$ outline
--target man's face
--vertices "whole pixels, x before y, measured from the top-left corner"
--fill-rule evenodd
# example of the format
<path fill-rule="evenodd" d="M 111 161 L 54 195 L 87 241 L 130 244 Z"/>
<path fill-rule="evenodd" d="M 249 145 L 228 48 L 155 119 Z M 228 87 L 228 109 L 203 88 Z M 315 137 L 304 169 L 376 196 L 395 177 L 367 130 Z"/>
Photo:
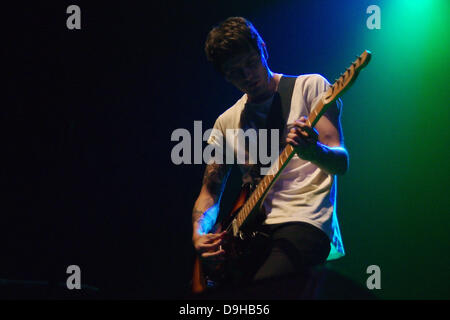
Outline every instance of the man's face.
<path fill-rule="evenodd" d="M 250 52 L 237 55 L 231 58 L 224 63 L 223 68 L 225 79 L 233 84 L 236 88 L 252 97 L 257 97 L 264 94 L 268 89 L 269 77 L 267 63 L 264 57 L 259 55 L 256 50 L 251 50 Z"/>

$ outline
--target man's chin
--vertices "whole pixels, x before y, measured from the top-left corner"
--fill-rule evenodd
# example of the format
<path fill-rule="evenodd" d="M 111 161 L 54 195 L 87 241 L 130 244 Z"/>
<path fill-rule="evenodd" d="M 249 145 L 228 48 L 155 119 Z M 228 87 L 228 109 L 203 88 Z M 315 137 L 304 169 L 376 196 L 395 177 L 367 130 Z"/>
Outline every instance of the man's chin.
<path fill-rule="evenodd" d="M 260 94 L 264 91 L 259 87 L 254 87 L 256 88 L 251 88 L 247 90 L 247 94 L 252 95 L 250 96 L 255 96 L 255 97 L 259 95 L 262 95 Z"/>

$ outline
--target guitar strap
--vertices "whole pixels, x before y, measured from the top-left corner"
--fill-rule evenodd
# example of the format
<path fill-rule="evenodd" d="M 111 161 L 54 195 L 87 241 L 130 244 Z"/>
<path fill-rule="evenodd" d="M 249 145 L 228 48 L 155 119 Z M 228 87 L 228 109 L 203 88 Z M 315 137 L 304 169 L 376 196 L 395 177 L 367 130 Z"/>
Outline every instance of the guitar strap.
<path fill-rule="evenodd" d="M 282 151 L 286 145 L 285 141 L 287 133 L 286 126 L 290 112 L 291 106 L 292 95 L 297 77 L 295 76 L 291 76 L 283 75 L 280 80 L 277 91 L 274 96 L 266 121 L 265 129 L 268 129 L 268 137 L 267 141 L 270 145 L 271 137 L 271 129 L 279 129 L 279 148 L 278 152 Z M 261 179 L 260 172 L 261 164 L 258 162 L 255 166 L 254 164 L 245 176 L 244 174 L 243 183 L 252 183 L 253 185 L 257 185 Z M 267 150 L 271 150 L 270 146 Z"/>
<path fill-rule="evenodd" d="M 275 93 L 274 97 L 267 119 L 266 128 L 270 130 L 271 129 L 279 129 L 280 135 L 280 151 L 285 147 L 286 128 L 286 124 L 290 113 L 291 105 L 292 95 L 297 77 L 295 76 L 289 76 L 283 75 L 280 80 L 278 87 L 278 91 Z M 270 139 L 267 141 L 271 141 Z"/>

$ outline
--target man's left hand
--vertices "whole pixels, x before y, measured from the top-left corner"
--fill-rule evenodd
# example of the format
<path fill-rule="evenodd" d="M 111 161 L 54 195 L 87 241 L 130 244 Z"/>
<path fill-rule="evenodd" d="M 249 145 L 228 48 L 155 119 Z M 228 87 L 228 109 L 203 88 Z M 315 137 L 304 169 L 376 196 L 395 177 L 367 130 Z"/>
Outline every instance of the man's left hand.
<path fill-rule="evenodd" d="M 313 160 L 316 158 L 318 147 L 318 133 L 315 129 L 310 127 L 307 123 L 307 117 L 303 116 L 301 118 L 295 121 L 286 138 L 286 142 L 294 146 L 300 158 L 309 161 Z"/>

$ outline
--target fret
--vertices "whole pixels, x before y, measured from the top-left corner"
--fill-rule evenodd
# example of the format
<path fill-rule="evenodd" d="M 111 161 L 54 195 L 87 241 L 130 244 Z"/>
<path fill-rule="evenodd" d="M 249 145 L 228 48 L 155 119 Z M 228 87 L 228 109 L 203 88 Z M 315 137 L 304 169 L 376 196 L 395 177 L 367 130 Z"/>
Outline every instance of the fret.
<path fill-rule="evenodd" d="M 246 215 L 247 209 L 248 208 L 243 208 L 245 209 L 241 211 L 237 218 L 239 222 L 241 219 L 241 217 Z"/>
<path fill-rule="evenodd" d="M 314 111 L 313 115 L 312 120 L 311 119 L 309 124 L 311 127 L 311 121 L 314 121 L 317 117 L 320 111 L 319 109 L 321 109 L 318 105 Z"/>
<path fill-rule="evenodd" d="M 244 208 L 246 209 L 242 212 L 241 216 L 247 216 L 248 214 L 249 209 L 249 205 L 248 205 Z"/>
<path fill-rule="evenodd" d="M 322 102 L 323 101 L 319 101 L 311 114 L 312 116 L 309 117 L 309 125 L 312 127 L 314 127 L 315 123 L 320 119 L 319 115 L 323 110 L 325 106 Z"/>

